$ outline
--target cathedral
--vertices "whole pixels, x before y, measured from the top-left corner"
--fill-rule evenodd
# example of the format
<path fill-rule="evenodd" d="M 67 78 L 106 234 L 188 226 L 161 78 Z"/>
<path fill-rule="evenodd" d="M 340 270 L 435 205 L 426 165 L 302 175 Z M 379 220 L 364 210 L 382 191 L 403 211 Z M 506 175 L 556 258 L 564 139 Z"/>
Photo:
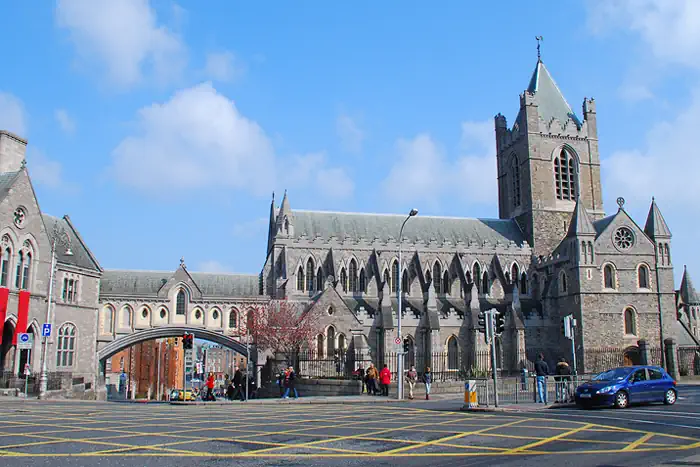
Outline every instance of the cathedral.
<path fill-rule="evenodd" d="M 238 340 L 245 334 L 245 310 L 276 298 L 295 301 L 320 314 L 322 329 L 311 347 L 323 355 L 345 350 L 364 353 L 371 362 L 382 362 L 394 351 L 399 312 L 412 355 L 450 354 L 468 368 L 487 347 L 477 325 L 479 312 L 495 308 L 505 316 L 505 330 L 497 339 L 498 366 L 505 371 L 515 372 L 541 351 L 551 360 L 571 356 L 571 342 L 562 333 L 562 318 L 571 314 L 575 319 L 576 361 L 581 372 L 591 368 L 594 349 L 615 348 L 633 363 L 638 357 L 638 341 L 645 340 L 651 348 L 661 348 L 665 339 L 674 338 L 679 345 L 700 346 L 700 299 L 686 270 L 679 290 L 675 290 L 671 231 L 653 197 L 644 223 L 638 223 L 627 214 L 622 197 L 607 214 L 603 205 L 595 100 L 585 98 L 580 116 L 569 105 L 543 62 L 539 58 L 528 86 L 520 97 L 520 110 L 511 125 L 501 113 L 494 118 L 499 210 L 497 219 L 312 211 L 293 208 L 293 195 L 285 192 L 280 204 L 271 200 L 266 255 L 260 274 L 190 273 L 183 259 L 174 271 L 104 270 L 68 216 L 58 218 L 42 213 L 30 180 L 31 162 L 25 162 L 26 139 L 0 130 L 0 337 L 0 372 L 16 375 L 27 364 L 33 373 L 41 371 L 42 323 L 51 322 L 54 328 L 46 342 L 48 371 L 97 382 L 97 375 L 110 372 L 104 365 L 129 335 L 176 326 L 202 330 Z M 25 331 L 35 336 L 32 349 L 18 350 L 17 334 Z M 49 293 L 53 304 L 47 317 Z"/>

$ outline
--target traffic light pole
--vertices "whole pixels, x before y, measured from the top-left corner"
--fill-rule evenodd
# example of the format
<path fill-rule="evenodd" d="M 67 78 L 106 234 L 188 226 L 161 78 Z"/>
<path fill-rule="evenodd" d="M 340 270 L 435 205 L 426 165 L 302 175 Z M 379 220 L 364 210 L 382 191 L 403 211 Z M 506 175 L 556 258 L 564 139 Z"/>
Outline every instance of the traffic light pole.
<path fill-rule="evenodd" d="M 576 322 L 572 315 L 569 320 L 571 340 L 572 363 L 573 375 L 577 375 L 576 359 L 575 340 L 575 332 Z"/>
<path fill-rule="evenodd" d="M 497 379 L 497 369 L 496 346 L 496 341 L 495 326 L 496 316 L 493 310 L 489 310 L 486 315 L 487 336 L 489 336 L 491 345 L 491 353 L 492 373 L 494 392 L 494 400 L 495 408 L 499 406 Z"/>

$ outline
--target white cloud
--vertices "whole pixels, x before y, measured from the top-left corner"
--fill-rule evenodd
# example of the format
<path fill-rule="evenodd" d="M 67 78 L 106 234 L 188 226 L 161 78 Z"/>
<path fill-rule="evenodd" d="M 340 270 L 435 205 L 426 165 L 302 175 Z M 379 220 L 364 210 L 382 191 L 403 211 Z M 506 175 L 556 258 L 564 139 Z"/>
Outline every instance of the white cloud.
<path fill-rule="evenodd" d="M 27 119 L 22 101 L 10 93 L 0 92 L 0 129 L 9 131 L 18 135 L 19 136 L 26 138 L 27 128 Z"/>
<path fill-rule="evenodd" d="M 75 122 L 65 109 L 58 109 L 54 112 L 54 116 L 61 129 L 66 133 L 71 134 L 75 132 L 76 126 Z"/>
<path fill-rule="evenodd" d="M 209 82 L 179 91 L 164 104 L 154 104 L 139 111 L 136 123 L 139 132 L 124 139 L 113 151 L 112 173 L 121 183 L 144 191 L 162 195 L 198 189 L 237 189 L 257 195 L 266 195 L 282 180 L 284 187 L 316 190 L 324 195 L 336 197 L 349 196 L 354 188 L 352 182 L 342 169 L 328 166 L 325 154 L 320 153 L 284 158 L 277 157 L 270 139 L 260 126 L 240 113 L 232 100 L 217 92 Z"/>
<path fill-rule="evenodd" d="M 131 86 L 140 82 L 145 72 L 150 71 L 160 80 L 171 80 L 178 76 L 185 64 L 185 47 L 177 35 L 159 22 L 148 0 L 58 0 L 56 8 L 56 20 L 59 27 L 68 29 L 78 53 L 87 58 L 94 58 L 104 67 L 109 81 L 121 86 Z"/>
<path fill-rule="evenodd" d="M 269 219 L 264 217 L 262 217 L 249 221 L 237 223 L 232 229 L 233 236 L 241 238 L 257 238 L 267 230 Z"/>
<path fill-rule="evenodd" d="M 48 158 L 42 151 L 35 148 L 30 145 L 27 150 L 27 165 L 32 181 L 38 185 L 56 191 L 74 194 L 79 192 L 79 187 L 66 181 L 63 176 L 63 167 L 59 162 Z"/>
<path fill-rule="evenodd" d="M 442 198 L 449 196 L 475 204 L 493 204 L 496 193 L 496 170 L 494 130 L 492 120 L 477 122 L 463 122 L 462 127 L 461 150 L 458 156 L 452 160 L 448 158 L 443 148 L 428 134 L 420 134 L 412 139 L 400 139 L 396 144 L 397 159 L 384 183 L 387 196 L 397 201 L 423 201 L 436 205 Z"/>
<path fill-rule="evenodd" d="M 618 89 L 618 93 L 621 98 L 626 101 L 633 102 L 638 102 L 651 99 L 655 96 L 650 89 L 646 86 L 641 84 L 627 84 L 622 86 Z"/>
<path fill-rule="evenodd" d="M 231 82 L 245 73 L 245 67 L 239 63 L 235 55 L 230 52 L 226 51 L 224 52 L 216 52 L 208 53 L 206 57 L 206 61 L 204 73 L 210 79 L 222 82 Z"/>
<path fill-rule="evenodd" d="M 214 260 L 208 260 L 200 263 L 198 265 L 197 271 L 213 273 L 224 273 L 229 272 L 232 270 L 218 261 Z"/>
<path fill-rule="evenodd" d="M 354 183 L 350 177 L 343 168 L 333 167 L 328 167 L 326 153 L 318 152 L 299 156 L 294 156 L 283 161 L 280 173 L 280 181 L 285 187 L 303 189 L 309 186 L 315 187 L 321 195 L 338 199 L 351 197 L 354 191 Z"/>
<path fill-rule="evenodd" d="M 340 114 L 336 121 L 336 130 L 337 134 L 340 139 L 342 148 L 348 152 L 357 153 L 362 152 L 362 146 L 365 138 L 365 134 L 352 117 L 346 114 Z"/>
<path fill-rule="evenodd" d="M 600 32 L 615 28 L 623 28 L 639 34 L 646 44 L 645 51 L 649 50 L 657 58 L 673 64 L 679 64 L 693 68 L 700 68 L 700 13 L 700 2 L 693 0 L 593 0 L 589 2 L 589 22 L 596 31 Z"/>

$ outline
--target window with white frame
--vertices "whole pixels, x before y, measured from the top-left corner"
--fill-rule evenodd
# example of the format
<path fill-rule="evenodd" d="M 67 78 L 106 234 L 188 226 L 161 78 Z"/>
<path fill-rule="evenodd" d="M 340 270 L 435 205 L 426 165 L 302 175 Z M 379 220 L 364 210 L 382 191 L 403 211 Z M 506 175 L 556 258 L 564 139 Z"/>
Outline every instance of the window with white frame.
<path fill-rule="evenodd" d="M 68 323 L 63 325 L 59 330 L 57 344 L 57 355 L 56 364 L 57 368 L 67 368 L 72 367 L 75 359 L 76 345 L 76 329 L 74 325 Z"/>
<path fill-rule="evenodd" d="M 576 175 L 577 177 L 576 163 L 572 153 L 566 148 L 562 148 L 559 154 L 554 161 L 554 173 L 557 199 L 562 200 L 575 200 L 577 191 Z"/>
<path fill-rule="evenodd" d="M 64 275 L 61 296 L 63 302 L 68 303 L 76 303 L 78 300 L 78 288 L 79 280 L 75 276 L 71 275 Z"/>

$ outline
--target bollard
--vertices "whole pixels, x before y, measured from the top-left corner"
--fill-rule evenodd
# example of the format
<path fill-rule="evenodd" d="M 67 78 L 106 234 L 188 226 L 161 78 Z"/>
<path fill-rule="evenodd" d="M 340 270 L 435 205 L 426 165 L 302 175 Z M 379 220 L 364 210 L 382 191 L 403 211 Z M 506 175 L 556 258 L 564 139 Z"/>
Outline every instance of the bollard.
<path fill-rule="evenodd" d="M 469 380 L 465 384 L 465 388 L 464 401 L 468 408 L 477 408 L 478 406 L 477 396 L 476 381 L 474 380 Z"/>

